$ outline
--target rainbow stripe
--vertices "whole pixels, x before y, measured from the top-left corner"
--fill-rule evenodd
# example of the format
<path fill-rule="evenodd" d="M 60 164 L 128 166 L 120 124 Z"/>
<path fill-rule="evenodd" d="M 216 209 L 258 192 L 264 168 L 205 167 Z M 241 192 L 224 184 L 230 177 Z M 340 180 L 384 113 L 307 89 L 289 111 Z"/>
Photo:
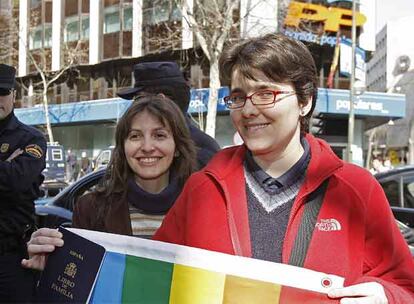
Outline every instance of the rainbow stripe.
<path fill-rule="evenodd" d="M 130 303 L 211 304 L 234 303 L 338 303 L 325 296 L 329 289 L 343 286 L 343 278 L 292 266 L 228 255 L 194 248 L 135 238 L 77 229 L 69 230 L 105 247 L 107 251 L 96 281 L 91 298 L 89 303 Z"/>

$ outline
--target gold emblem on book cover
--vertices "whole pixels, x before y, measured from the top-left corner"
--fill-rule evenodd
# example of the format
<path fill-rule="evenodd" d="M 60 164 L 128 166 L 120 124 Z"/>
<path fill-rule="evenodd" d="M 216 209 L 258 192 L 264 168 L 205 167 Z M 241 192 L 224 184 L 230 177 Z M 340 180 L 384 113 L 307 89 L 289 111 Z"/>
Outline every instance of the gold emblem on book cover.
<path fill-rule="evenodd" d="M 74 278 L 76 274 L 77 270 L 77 267 L 75 263 L 71 262 L 72 263 L 67 264 L 65 268 L 64 274 L 65 274 L 70 277 Z"/>

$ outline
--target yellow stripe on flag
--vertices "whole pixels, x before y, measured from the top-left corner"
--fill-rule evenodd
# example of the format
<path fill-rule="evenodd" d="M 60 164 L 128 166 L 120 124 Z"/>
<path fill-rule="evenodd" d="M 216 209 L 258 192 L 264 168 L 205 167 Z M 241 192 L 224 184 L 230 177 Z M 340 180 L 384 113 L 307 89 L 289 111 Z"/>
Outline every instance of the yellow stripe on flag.
<path fill-rule="evenodd" d="M 174 266 L 169 303 L 172 304 L 195 304 L 193 303 L 202 304 L 222 304 L 225 278 L 225 274 L 205 270 L 197 268 L 189 267 L 175 264 Z"/>
<path fill-rule="evenodd" d="M 278 304 L 281 290 L 281 286 L 273 283 L 266 282 L 239 277 L 228 275 L 227 274 L 225 282 L 223 304 L 252 304 L 250 303 L 259 304 L 266 304 L 270 303 L 274 304 Z"/>

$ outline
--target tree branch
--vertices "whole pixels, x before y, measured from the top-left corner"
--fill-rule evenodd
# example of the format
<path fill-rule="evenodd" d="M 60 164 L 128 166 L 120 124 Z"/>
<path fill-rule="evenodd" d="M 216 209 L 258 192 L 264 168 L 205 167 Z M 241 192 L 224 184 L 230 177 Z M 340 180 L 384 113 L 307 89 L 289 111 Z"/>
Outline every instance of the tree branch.
<path fill-rule="evenodd" d="M 225 13 L 224 29 L 222 31 L 218 39 L 216 47 L 216 50 L 220 53 L 222 52 L 224 45 L 224 44 L 228 37 L 231 29 L 234 23 L 233 22 L 233 11 L 237 8 L 235 7 L 239 6 L 240 0 L 235 1 L 231 1 L 227 0 L 227 9 Z"/>
<path fill-rule="evenodd" d="M 200 27 L 198 23 L 194 17 L 193 13 L 189 14 L 189 8 L 186 1 L 182 0 L 180 4 L 185 6 L 184 8 L 179 4 L 176 2 L 178 4 L 177 6 L 180 10 L 184 18 L 196 36 L 197 40 L 199 43 L 208 60 L 210 60 L 211 56 L 210 52 L 206 38 L 202 34 L 200 30 Z M 196 0 L 197 4 L 198 3 L 200 1 Z"/>

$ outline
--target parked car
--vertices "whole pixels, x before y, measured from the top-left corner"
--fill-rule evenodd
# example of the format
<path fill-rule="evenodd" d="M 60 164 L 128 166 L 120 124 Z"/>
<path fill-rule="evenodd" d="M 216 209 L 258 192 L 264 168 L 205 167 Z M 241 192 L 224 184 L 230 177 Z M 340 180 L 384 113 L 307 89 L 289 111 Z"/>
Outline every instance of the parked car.
<path fill-rule="evenodd" d="M 408 239 L 407 234 L 407 229 L 411 229 L 411 233 L 414 233 L 414 165 L 409 165 L 396 168 L 383 172 L 375 174 L 375 177 L 381 185 L 389 202 L 395 218 L 400 221 L 399 227 L 406 237 L 407 242 L 411 245 L 411 250 L 413 253 L 414 242 L 412 239 Z"/>
<path fill-rule="evenodd" d="M 392 169 L 384 172 L 378 173 L 374 175 L 381 185 L 386 195 L 391 206 L 398 207 L 410 208 L 414 208 L 414 165 L 410 165 Z"/>
<path fill-rule="evenodd" d="M 38 199 L 35 203 L 36 217 L 37 227 L 47 227 L 54 228 L 61 225 L 66 226 L 70 226 L 72 221 L 72 214 L 75 201 L 82 195 L 94 189 L 94 187 L 98 184 L 105 174 L 106 168 L 102 168 L 84 176 L 75 182 L 63 189 L 57 196 Z"/>
<path fill-rule="evenodd" d="M 409 227 L 400 221 L 398 219 L 397 222 L 398 226 L 405 238 L 409 246 L 410 251 L 414 258 L 414 230 Z M 414 211 L 413 214 L 411 215 L 414 215 Z"/>

